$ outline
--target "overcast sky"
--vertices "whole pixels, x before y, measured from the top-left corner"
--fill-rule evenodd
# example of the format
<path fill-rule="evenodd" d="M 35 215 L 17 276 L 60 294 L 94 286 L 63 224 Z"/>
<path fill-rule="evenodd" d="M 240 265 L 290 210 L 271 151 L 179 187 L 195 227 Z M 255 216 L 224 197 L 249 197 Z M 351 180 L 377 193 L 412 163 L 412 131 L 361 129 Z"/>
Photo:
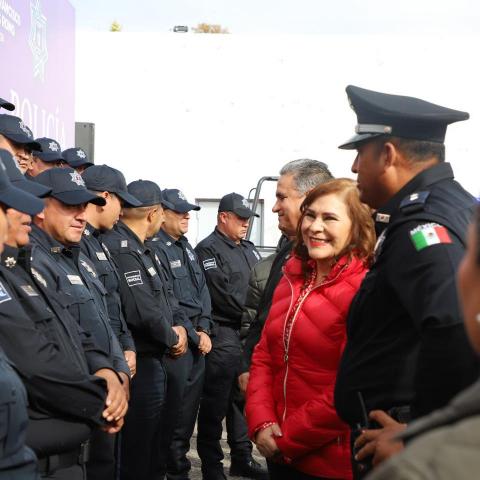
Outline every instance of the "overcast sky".
<path fill-rule="evenodd" d="M 120 23 L 124 31 L 168 31 L 175 25 L 194 26 L 202 22 L 220 24 L 232 33 L 355 33 L 399 33 L 456 34 L 480 32 L 480 2 L 473 0 L 364 0 L 159 0 L 70 0 L 76 10 L 77 28 L 81 30 L 107 30 L 114 20 Z"/>

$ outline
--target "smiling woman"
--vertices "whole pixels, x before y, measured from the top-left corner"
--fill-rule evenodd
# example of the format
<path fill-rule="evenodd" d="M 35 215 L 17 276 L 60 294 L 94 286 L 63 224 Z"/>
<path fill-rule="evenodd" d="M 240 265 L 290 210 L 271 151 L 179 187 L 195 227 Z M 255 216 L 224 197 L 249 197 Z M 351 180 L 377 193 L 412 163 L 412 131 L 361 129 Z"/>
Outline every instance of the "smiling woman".
<path fill-rule="evenodd" d="M 337 416 L 333 403 L 333 392 L 338 365 L 346 340 L 345 323 L 350 304 L 367 270 L 374 244 L 374 230 L 369 208 L 361 203 L 356 183 L 347 179 L 335 179 L 319 185 L 308 194 L 302 205 L 293 257 L 288 260 L 284 268 L 284 275 L 276 290 L 262 337 L 253 355 L 248 388 L 246 411 L 250 436 L 256 443 L 259 450 L 267 459 L 271 480 L 303 480 L 328 478 L 351 479 L 349 435 L 348 427 Z"/>

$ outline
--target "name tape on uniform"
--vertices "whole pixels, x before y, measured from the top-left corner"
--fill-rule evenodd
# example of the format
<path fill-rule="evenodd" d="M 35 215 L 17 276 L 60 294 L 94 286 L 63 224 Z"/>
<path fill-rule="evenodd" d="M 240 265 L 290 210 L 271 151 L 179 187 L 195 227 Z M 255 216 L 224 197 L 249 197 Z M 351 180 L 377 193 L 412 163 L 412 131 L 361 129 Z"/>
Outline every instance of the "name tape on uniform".
<path fill-rule="evenodd" d="M 96 256 L 98 260 L 103 261 L 107 261 L 107 257 L 105 253 L 103 252 L 96 252 Z"/>
<path fill-rule="evenodd" d="M 178 268 L 181 267 L 181 260 L 179 259 L 171 261 L 170 262 L 170 267 L 174 269 L 174 268 Z"/>
<path fill-rule="evenodd" d="M 156 275 L 157 273 L 154 267 L 152 266 L 153 267 L 149 267 L 148 270 L 149 273 L 152 277 Z"/>
<path fill-rule="evenodd" d="M 216 259 L 215 258 L 211 258 L 203 261 L 203 264 L 204 270 L 212 269 L 217 267 Z"/>
<path fill-rule="evenodd" d="M 83 285 L 82 279 L 77 275 L 67 275 L 68 280 L 69 280 L 72 285 Z"/>
<path fill-rule="evenodd" d="M 143 285 L 143 282 L 140 270 L 134 270 L 136 271 L 125 272 L 124 275 L 126 279 L 128 286 L 130 287 L 138 285 Z"/>
<path fill-rule="evenodd" d="M 27 284 L 28 285 L 22 285 L 21 287 L 24 292 L 29 296 L 38 296 L 38 294 L 32 286 Z"/>

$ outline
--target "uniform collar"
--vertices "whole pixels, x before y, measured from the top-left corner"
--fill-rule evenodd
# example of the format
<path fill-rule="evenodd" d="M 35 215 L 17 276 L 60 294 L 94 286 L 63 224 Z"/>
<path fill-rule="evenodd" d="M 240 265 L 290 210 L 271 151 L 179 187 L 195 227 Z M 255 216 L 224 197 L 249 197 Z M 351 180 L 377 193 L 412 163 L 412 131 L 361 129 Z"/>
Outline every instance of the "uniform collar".
<path fill-rule="evenodd" d="M 395 213 L 399 211 L 400 204 L 408 195 L 421 190 L 424 190 L 431 185 L 440 181 L 454 178 L 453 170 L 450 164 L 446 162 L 442 162 L 421 172 L 412 179 L 405 185 L 391 198 L 381 207 L 377 211 L 373 216 L 376 230 L 378 236 L 387 227 Z"/>
<path fill-rule="evenodd" d="M 68 257 L 78 259 L 79 251 L 79 247 L 78 245 L 66 247 L 51 236 L 35 224 L 32 224 L 32 230 L 31 235 L 37 242 L 40 245 L 48 250 L 50 254 L 56 255 L 59 254 L 63 254 Z"/>
<path fill-rule="evenodd" d="M 162 229 L 161 228 L 156 236 L 156 237 L 168 246 L 170 246 L 174 244 L 180 245 L 180 246 L 185 244 L 189 241 L 183 235 L 177 240 L 171 236 Z"/>
<path fill-rule="evenodd" d="M 220 231 L 217 227 L 215 227 L 214 234 L 219 238 L 223 240 L 228 246 L 232 248 L 236 248 L 244 245 L 244 241 L 242 239 L 239 244 L 236 243 L 228 237 L 221 232 Z"/>
<path fill-rule="evenodd" d="M 114 228 L 120 234 L 124 237 L 127 237 L 130 242 L 129 247 L 133 247 L 141 252 L 145 252 L 149 250 L 145 245 L 139 238 L 126 224 L 119 220 Z"/>
<path fill-rule="evenodd" d="M 5 244 L 4 249 L 0 257 L 1 265 L 6 267 L 10 269 L 14 267 L 18 261 L 19 249 Z"/>

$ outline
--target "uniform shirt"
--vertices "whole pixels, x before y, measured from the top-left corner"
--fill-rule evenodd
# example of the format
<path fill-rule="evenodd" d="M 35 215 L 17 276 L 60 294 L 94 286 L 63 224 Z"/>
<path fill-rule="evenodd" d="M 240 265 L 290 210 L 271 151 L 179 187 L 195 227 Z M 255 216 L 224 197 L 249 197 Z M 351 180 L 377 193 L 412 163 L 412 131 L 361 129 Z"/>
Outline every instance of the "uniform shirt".
<path fill-rule="evenodd" d="M 212 319 L 220 324 L 231 326 L 239 330 L 243 311 L 251 269 L 261 258 L 251 241 L 242 240 L 237 244 L 215 228 L 214 232 L 199 243 L 195 249 L 206 277 L 207 283 L 211 298 L 212 306 Z"/>
<path fill-rule="evenodd" d="M 38 480 L 36 458 L 32 450 L 25 445 L 27 421 L 27 398 L 25 390 L 19 378 L 11 366 L 9 361 L 0 346 L 0 466 L 0 478 L 15 480 Z"/>
<path fill-rule="evenodd" d="M 456 290 L 456 271 L 464 253 L 464 236 L 476 200 L 453 179 L 453 173 L 448 163 L 442 163 L 423 171 L 402 188 L 375 216 L 378 240 L 375 252 L 376 259 L 352 303 L 347 322 L 347 343 L 338 372 L 335 395 L 335 404 L 340 416 L 352 426 L 364 423 L 359 393 L 363 396 L 367 412 L 374 409 L 388 410 L 396 407 L 411 406 L 413 417 L 425 414 L 444 405 L 458 392 L 474 381 L 478 371 L 477 360 L 470 346 L 465 333 Z M 431 235 L 432 228 L 438 232 Z"/>
<path fill-rule="evenodd" d="M 103 379 L 89 375 L 85 360 L 81 361 L 75 347 L 40 293 L 26 274 L 19 274 L 20 269 L 13 270 L 12 260 L 14 256 L 14 250 L 8 247 L 2 256 L 2 264 L 0 268 L 0 346 L 6 353 L 24 382 L 30 398 L 29 406 L 35 418 L 47 418 L 51 416 L 63 416 L 90 424 L 103 425 L 102 415 L 106 394 L 105 383 Z"/>
<path fill-rule="evenodd" d="M 173 285 L 173 292 L 179 303 L 190 319 L 195 329 L 210 334 L 211 328 L 211 302 L 206 280 L 193 248 L 183 235 L 178 241 L 171 237 L 165 231 L 161 230 L 148 243 L 157 253 L 162 264 L 168 273 Z"/>
<path fill-rule="evenodd" d="M 124 351 L 135 351 L 135 346 L 130 332 L 126 324 L 122 310 L 120 294 L 120 281 L 116 266 L 107 247 L 99 239 L 99 232 L 87 223 L 80 246 L 82 251 L 90 260 L 94 266 L 100 280 L 107 291 L 106 299 L 109 317 L 111 326 L 119 341 L 121 346 Z"/>
<path fill-rule="evenodd" d="M 119 343 L 110 325 L 105 298 L 106 292 L 95 271 L 93 266 L 78 246 L 66 247 L 62 245 L 37 226 L 33 225 L 31 234 L 32 250 L 32 265 L 44 278 L 51 287 L 50 294 L 62 298 L 58 301 L 66 302 L 68 311 L 84 330 L 90 333 L 98 347 L 107 353 L 115 371 L 122 371 L 130 378 L 130 372 Z"/>
<path fill-rule="evenodd" d="M 114 229 L 102 235 L 101 239 L 106 245 L 117 264 L 120 278 L 120 293 L 126 321 L 131 331 L 139 354 L 149 354 L 162 355 L 165 351 L 178 343 L 178 336 L 172 327 L 176 324 L 174 312 L 168 301 L 167 294 L 150 249 L 145 246 L 132 230 L 122 222 L 118 222 Z"/>

